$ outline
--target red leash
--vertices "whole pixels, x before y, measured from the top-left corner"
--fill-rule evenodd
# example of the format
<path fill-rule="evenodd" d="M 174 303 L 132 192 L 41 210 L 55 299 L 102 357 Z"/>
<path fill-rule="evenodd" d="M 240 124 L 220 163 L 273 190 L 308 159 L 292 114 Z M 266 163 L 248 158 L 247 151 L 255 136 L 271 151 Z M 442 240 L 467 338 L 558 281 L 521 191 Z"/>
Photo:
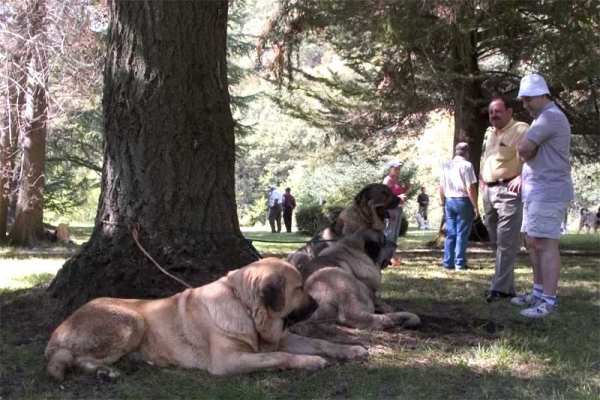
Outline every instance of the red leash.
<path fill-rule="evenodd" d="M 141 245 L 138 240 L 139 236 L 139 225 L 138 221 L 133 223 L 133 228 L 130 230 L 132 234 L 134 240 L 137 245 L 144 254 L 165 274 L 188 288 L 194 288 L 188 284 L 180 279 L 174 276 L 161 267 L 152 257 Z"/>

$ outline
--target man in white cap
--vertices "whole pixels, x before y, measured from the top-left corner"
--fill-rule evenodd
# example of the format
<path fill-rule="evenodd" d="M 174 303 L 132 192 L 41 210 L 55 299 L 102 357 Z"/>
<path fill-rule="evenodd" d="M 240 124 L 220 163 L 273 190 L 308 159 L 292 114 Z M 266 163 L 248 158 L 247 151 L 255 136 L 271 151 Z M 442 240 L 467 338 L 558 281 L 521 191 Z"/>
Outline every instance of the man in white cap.
<path fill-rule="evenodd" d="M 283 198 L 282 194 L 278 191 L 276 185 L 270 185 L 269 208 L 269 216 L 268 218 L 272 233 L 281 233 L 281 224 L 282 210 Z"/>
<path fill-rule="evenodd" d="M 556 294 L 560 273 L 561 263 L 558 245 L 561 223 L 568 207 L 574 197 L 573 186 L 570 173 L 570 154 L 571 132 L 568 120 L 563 112 L 550 100 L 549 91 L 544 78 L 536 74 L 522 77 L 518 98 L 522 100 L 524 108 L 535 118 L 528 132 L 517 145 L 518 154 L 524 162 L 522 174 L 523 221 L 521 231 L 525 233 L 533 272 L 533 291 L 511 299 L 512 304 L 530 307 L 521 311 L 522 315 L 533 318 L 544 317 L 557 310 Z"/>

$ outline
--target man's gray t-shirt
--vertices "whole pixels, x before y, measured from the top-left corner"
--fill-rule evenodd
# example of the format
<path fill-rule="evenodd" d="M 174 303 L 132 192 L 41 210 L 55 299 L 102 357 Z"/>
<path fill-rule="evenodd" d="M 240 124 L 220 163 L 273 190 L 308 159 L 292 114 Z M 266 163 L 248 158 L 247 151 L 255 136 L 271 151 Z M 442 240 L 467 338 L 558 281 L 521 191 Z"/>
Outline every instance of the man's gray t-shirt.
<path fill-rule="evenodd" d="M 523 201 L 552 203 L 557 202 L 571 202 L 574 197 L 573 185 L 571 177 L 570 156 L 571 130 L 566 115 L 551 101 L 539 111 L 528 132 L 524 135 L 523 139 L 529 139 L 538 145 L 538 150 L 536 155 L 524 164 L 522 174 L 522 193 Z"/>

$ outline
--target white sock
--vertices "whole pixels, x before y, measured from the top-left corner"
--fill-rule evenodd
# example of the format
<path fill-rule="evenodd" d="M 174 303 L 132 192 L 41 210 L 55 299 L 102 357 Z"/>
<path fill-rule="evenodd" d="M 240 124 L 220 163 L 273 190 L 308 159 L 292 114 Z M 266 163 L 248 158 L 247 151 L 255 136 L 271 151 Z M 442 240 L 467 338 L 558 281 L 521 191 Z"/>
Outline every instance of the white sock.
<path fill-rule="evenodd" d="M 533 294 L 536 299 L 540 299 L 542 298 L 543 290 L 543 285 L 541 284 L 534 284 L 533 287 Z"/>
<path fill-rule="evenodd" d="M 557 300 L 556 296 L 552 296 L 544 294 L 543 293 L 542 299 L 547 303 L 553 306 L 556 305 L 557 301 Z"/>

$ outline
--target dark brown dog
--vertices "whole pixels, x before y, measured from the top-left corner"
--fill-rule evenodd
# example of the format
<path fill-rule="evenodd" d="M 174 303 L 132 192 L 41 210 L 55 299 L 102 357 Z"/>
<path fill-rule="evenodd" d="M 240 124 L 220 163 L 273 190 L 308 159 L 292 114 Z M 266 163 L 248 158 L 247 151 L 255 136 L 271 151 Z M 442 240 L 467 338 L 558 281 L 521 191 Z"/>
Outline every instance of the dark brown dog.
<path fill-rule="evenodd" d="M 320 305 L 308 322 L 329 322 L 353 328 L 376 330 L 383 330 L 399 326 L 410 328 L 420 325 L 419 316 L 409 312 L 394 312 L 391 308 L 376 297 L 376 292 L 380 289 L 382 276 L 381 270 L 387 266 L 395 247 L 389 246 L 382 232 L 366 228 L 362 228 L 341 239 L 322 251 L 316 258 L 303 266 L 302 271 L 305 289 L 315 300 Z"/>
<path fill-rule="evenodd" d="M 305 264 L 316 257 L 320 252 L 329 246 L 331 241 L 337 240 L 362 228 L 367 228 L 382 232 L 385 230 L 385 219 L 388 214 L 388 210 L 396 208 L 399 204 L 399 198 L 393 195 L 390 189 L 387 185 L 375 183 L 365 186 L 355 197 L 353 203 L 344 209 L 333 224 L 318 235 L 313 238 L 304 246 L 288 257 L 288 262 L 300 269 Z"/>
<path fill-rule="evenodd" d="M 209 285 L 187 290 L 165 299 L 151 300 L 98 298 L 81 307 L 55 330 L 46 348 L 47 372 L 54 379 L 62 381 L 68 368 L 74 366 L 112 378 L 118 376 L 118 371 L 110 365 L 128 353 L 160 367 L 171 365 L 205 370 L 218 375 L 282 369 L 316 369 L 325 367 L 326 360 L 318 355 L 347 359 L 369 355 L 362 346 L 344 346 L 292 334 L 285 328 L 284 317 L 308 318 L 317 305 L 304 289 L 300 273 L 287 262 L 269 257 L 232 272 Z"/>

